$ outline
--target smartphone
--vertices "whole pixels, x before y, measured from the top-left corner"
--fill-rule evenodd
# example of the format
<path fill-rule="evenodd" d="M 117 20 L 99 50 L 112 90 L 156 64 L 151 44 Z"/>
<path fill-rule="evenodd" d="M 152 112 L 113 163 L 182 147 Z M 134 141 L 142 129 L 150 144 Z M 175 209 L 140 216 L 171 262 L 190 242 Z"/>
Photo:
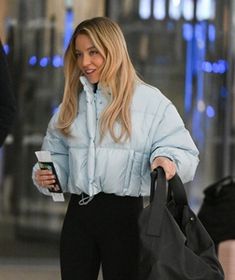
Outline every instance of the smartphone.
<path fill-rule="evenodd" d="M 55 182 L 52 187 L 48 189 L 51 192 L 53 200 L 56 201 L 62 202 L 64 201 L 64 197 L 62 189 L 53 163 L 51 155 L 49 151 L 36 151 L 35 153 L 37 157 L 39 166 L 41 170 L 51 170 L 52 172 L 55 176 Z"/>
<path fill-rule="evenodd" d="M 55 176 L 55 183 L 54 183 L 52 188 L 49 188 L 50 193 L 51 192 L 58 193 L 62 193 L 62 189 L 56 172 L 53 162 L 38 162 L 39 166 L 41 170 L 51 170 L 52 172 Z"/>

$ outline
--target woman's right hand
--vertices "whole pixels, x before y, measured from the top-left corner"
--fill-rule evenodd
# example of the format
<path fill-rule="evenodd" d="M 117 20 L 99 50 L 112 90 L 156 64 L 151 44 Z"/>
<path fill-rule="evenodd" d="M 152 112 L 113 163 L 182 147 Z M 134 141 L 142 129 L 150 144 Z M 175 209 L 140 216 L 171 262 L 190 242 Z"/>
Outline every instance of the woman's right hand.
<path fill-rule="evenodd" d="M 48 188 L 53 188 L 53 186 L 55 182 L 55 176 L 52 172 L 51 170 L 43 170 L 39 169 L 35 171 L 34 177 L 36 184 L 40 186 L 41 187 Z"/>

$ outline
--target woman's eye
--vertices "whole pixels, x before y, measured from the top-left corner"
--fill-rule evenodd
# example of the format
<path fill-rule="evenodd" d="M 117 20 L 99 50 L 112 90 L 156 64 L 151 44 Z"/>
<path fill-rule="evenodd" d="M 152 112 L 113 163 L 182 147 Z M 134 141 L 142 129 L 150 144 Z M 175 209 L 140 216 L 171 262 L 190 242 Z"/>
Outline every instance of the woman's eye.
<path fill-rule="evenodd" d="M 80 56 L 83 54 L 79 53 L 75 53 L 76 58 L 82 57 Z"/>
<path fill-rule="evenodd" d="M 90 56 L 98 54 L 98 51 L 97 50 L 94 50 L 90 51 L 90 55 L 92 55 Z"/>

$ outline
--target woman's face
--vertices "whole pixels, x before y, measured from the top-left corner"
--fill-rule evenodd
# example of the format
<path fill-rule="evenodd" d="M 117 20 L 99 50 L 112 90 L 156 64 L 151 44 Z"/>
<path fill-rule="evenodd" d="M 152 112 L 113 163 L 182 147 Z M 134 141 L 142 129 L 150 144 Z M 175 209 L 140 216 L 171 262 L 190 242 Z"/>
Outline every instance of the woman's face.
<path fill-rule="evenodd" d="M 104 64 L 104 59 L 94 45 L 89 36 L 88 36 L 84 34 L 80 34 L 76 37 L 75 44 L 75 52 L 77 59 L 78 66 L 85 76 L 86 76 L 90 83 L 94 84 L 98 82 L 99 82 L 100 74 Z"/>

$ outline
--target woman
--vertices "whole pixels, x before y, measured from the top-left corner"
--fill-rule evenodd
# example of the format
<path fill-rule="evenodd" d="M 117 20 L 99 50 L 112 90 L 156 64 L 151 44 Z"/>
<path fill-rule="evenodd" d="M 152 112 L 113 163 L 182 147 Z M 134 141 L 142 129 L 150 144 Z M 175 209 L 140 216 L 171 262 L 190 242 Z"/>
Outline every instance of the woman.
<path fill-rule="evenodd" d="M 52 117 L 41 149 L 50 151 L 64 192 L 72 193 L 61 234 L 61 269 L 62 279 L 69 279 L 96 280 L 101 263 L 104 280 L 137 280 L 138 244 L 138 231 L 137 220 L 142 207 L 142 197 L 150 195 L 150 170 L 162 165 L 168 180 L 173 177 L 176 170 L 184 182 L 190 181 L 193 177 L 198 161 L 198 151 L 174 106 L 159 90 L 145 83 L 139 79 L 130 60 L 124 38 L 119 26 L 110 19 L 103 17 L 99 17 L 83 21 L 77 26 L 65 54 L 64 66 L 65 70 L 65 85 L 63 101 L 57 113 Z M 36 164 L 33 173 L 33 179 L 39 190 L 45 194 L 50 194 L 48 190 L 56 180 L 50 171 L 40 170 Z"/>

